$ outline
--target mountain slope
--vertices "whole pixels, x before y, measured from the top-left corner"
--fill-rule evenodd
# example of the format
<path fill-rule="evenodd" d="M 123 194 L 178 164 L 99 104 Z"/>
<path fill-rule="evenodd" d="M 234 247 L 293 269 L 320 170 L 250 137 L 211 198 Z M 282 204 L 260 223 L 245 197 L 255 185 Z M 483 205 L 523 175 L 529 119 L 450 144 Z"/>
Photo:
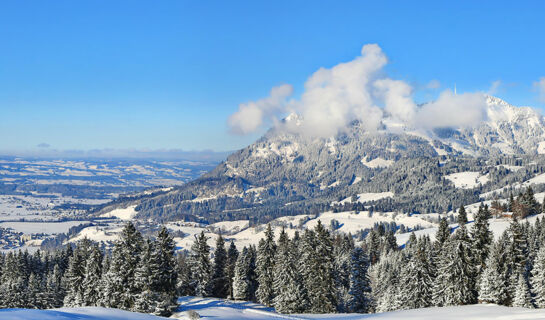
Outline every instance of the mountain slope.
<path fill-rule="evenodd" d="M 209 173 L 196 180 L 168 192 L 113 204 L 102 208 L 97 214 L 104 214 L 117 207 L 135 206 L 139 217 L 161 221 L 180 220 L 211 222 L 226 220 L 249 220 L 253 223 L 265 222 L 278 216 L 322 212 L 330 208 L 331 203 L 362 193 L 392 192 L 394 197 L 364 201 L 365 206 L 373 205 L 376 210 L 411 212 L 436 212 L 447 211 L 460 205 L 479 201 L 480 194 L 514 182 L 519 182 L 545 171 L 545 162 L 540 154 L 545 150 L 545 119 L 533 109 L 514 107 L 497 98 L 487 96 L 487 120 L 472 128 L 452 128 L 420 129 L 404 124 L 396 124 L 385 117 L 381 131 L 367 132 L 360 123 L 354 122 L 341 133 L 331 138 L 311 138 L 283 130 L 282 124 L 251 145 L 234 153 Z M 459 187 L 452 178 L 452 174 L 471 172 L 480 179 L 469 187 Z M 296 125 L 303 120 L 292 114 L 284 121 Z M 522 171 L 508 169 L 512 165 L 528 166 Z M 352 209 L 358 209 L 361 204 L 351 203 Z"/>

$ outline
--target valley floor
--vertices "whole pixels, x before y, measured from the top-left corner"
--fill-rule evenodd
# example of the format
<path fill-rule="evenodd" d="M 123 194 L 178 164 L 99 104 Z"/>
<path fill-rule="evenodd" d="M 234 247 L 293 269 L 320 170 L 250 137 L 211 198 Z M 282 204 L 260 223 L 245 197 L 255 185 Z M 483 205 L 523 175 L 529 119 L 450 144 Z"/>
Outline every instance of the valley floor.
<path fill-rule="evenodd" d="M 406 319 L 432 320 L 439 319 L 443 320 L 456 319 L 476 320 L 499 319 L 511 320 L 524 319 L 545 319 L 545 309 L 535 309 L 513 308 L 488 304 L 407 310 L 375 314 L 338 314 L 318 315 L 314 314 L 294 315 L 284 315 L 275 313 L 273 309 L 249 302 L 237 302 L 211 298 L 183 297 L 179 299 L 180 309 L 170 319 L 190 319 L 187 310 L 194 310 L 204 319 L 238 320 L 243 319 L 269 320 L 278 319 L 308 320 L 317 319 L 338 319 L 342 320 L 373 319 L 397 320 Z M 67 320 L 71 319 L 86 320 L 158 320 L 167 318 L 113 309 L 94 307 L 84 308 L 64 308 L 48 310 L 0 309 L 0 320 Z"/>

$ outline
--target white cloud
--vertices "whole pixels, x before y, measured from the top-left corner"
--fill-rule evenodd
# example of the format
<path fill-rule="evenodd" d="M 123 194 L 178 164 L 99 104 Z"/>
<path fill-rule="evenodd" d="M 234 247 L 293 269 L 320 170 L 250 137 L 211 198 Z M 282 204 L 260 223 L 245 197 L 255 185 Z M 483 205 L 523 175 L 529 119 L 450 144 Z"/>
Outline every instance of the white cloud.
<path fill-rule="evenodd" d="M 392 116 L 397 119 L 407 123 L 412 123 L 417 109 L 416 105 L 412 98 L 412 88 L 406 83 L 400 80 L 384 79 L 380 79 L 374 82 L 374 86 L 377 90 L 377 96 L 384 100 L 384 109 Z"/>
<path fill-rule="evenodd" d="M 534 87 L 538 90 L 539 94 L 539 99 L 540 101 L 545 103 L 545 77 L 541 77 L 539 80 L 539 81 L 534 82 Z"/>
<path fill-rule="evenodd" d="M 295 102 L 292 107 L 296 113 L 302 116 L 303 120 L 302 125 L 296 127 L 296 130 L 312 136 L 330 137 L 347 126 L 348 122 L 360 119 L 367 130 L 376 130 L 382 118 L 382 109 L 375 105 L 370 89 L 373 81 L 377 78 L 379 72 L 387 64 L 387 59 L 379 46 L 375 44 L 364 45 L 361 51 L 361 55 L 348 62 L 338 64 L 330 69 L 322 68 L 315 72 L 305 83 L 305 91 L 302 95 L 300 101 Z"/>
<path fill-rule="evenodd" d="M 461 127 L 474 125 L 486 118 L 486 103 L 483 93 L 468 93 L 456 95 L 448 90 L 442 92 L 437 100 L 421 107 L 417 106 L 413 98 L 413 89 L 407 82 L 388 78 L 383 71 L 388 59 L 379 46 L 375 44 L 364 45 L 359 56 L 350 61 L 338 64 L 330 68 L 321 68 L 312 74 L 305 83 L 304 91 L 299 99 L 286 100 L 292 93 L 292 87 L 288 85 L 273 88 L 268 98 L 240 105 L 239 110 L 230 117 L 228 123 L 234 133 L 245 134 L 253 132 L 269 122 L 273 122 L 282 129 L 315 137 L 330 137 L 345 129 L 353 120 L 358 120 L 367 131 L 377 130 L 382 125 L 382 121 L 386 116 L 412 127 L 430 128 L 439 127 Z M 276 122 L 276 118 L 284 115 L 289 111 L 301 116 L 302 121 L 289 121 L 283 124 Z M 439 81 L 433 80 L 425 87 L 433 89 L 441 87 Z M 495 90 L 500 83 L 495 81 L 490 90 Z"/>
<path fill-rule="evenodd" d="M 472 93 L 454 94 L 450 89 L 442 92 L 437 100 L 433 102 L 424 105 L 418 110 L 416 123 L 417 127 L 425 128 L 452 127 L 471 127 L 486 119 L 487 115 L 486 97 L 481 93 Z"/>
<path fill-rule="evenodd" d="M 291 96 L 293 92 L 293 86 L 286 84 L 271 88 L 269 97 L 239 105 L 239 110 L 230 116 L 228 120 L 228 124 L 232 132 L 238 134 L 248 134 L 254 132 L 267 123 L 267 121 L 274 121 L 277 114 L 283 111 L 287 102 L 287 97 Z"/>

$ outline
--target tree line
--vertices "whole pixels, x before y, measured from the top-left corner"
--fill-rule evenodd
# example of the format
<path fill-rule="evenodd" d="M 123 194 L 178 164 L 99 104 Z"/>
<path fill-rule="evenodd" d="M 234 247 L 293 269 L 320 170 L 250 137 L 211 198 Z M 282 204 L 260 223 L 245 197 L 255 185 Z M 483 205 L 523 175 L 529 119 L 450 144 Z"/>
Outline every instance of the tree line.
<path fill-rule="evenodd" d="M 227 242 L 221 235 L 217 236 L 214 250 L 209 245 L 209 239 L 204 232 L 196 235 L 190 250 L 176 254 L 172 237 L 164 227 L 152 238 L 145 239 L 132 223 L 127 223 L 112 248 L 107 251 L 86 239 L 64 249 L 50 252 L 11 252 L 0 255 L 0 307 L 41 308 L 88 306 L 102 306 L 167 316 L 176 308 L 176 297 L 182 295 L 225 298 L 257 302 L 274 308 L 281 313 L 381 312 L 402 309 L 470 304 L 487 302 L 510 306 L 545 308 L 545 219 L 537 219 L 533 225 L 520 219 L 540 211 L 543 206 L 536 201 L 532 189 L 496 209 L 514 210 L 509 227 L 495 242 L 489 225 L 493 210 L 482 203 L 470 225 L 464 206 L 459 208 L 456 225 L 450 225 L 445 218 L 441 219 L 433 242 L 428 234 L 417 238 L 413 232 L 405 246 L 398 247 L 393 229 L 381 224 L 369 231 L 361 243 L 356 244 L 352 235 L 335 233 L 318 222 L 315 228 L 297 232 L 282 230 L 276 236 L 269 224 L 259 244 L 246 246 L 239 251 L 233 241 Z"/>
<path fill-rule="evenodd" d="M 100 306 L 167 316 L 176 308 L 177 294 L 176 289 L 177 273 L 174 242 L 164 226 L 153 239 L 144 239 L 131 222 L 124 226 L 119 239 L 113 246 L 111 253 L 107 254 L 96 244 L 87 239 L 80 240 L 75 246 L 67 245 L 65 249 L 47 252 L 37 251 L 31 255 L 27 251 L 11 252 L 0 255 L 0 308 L 35 308 L 44 309 L 61 307 Z"/>

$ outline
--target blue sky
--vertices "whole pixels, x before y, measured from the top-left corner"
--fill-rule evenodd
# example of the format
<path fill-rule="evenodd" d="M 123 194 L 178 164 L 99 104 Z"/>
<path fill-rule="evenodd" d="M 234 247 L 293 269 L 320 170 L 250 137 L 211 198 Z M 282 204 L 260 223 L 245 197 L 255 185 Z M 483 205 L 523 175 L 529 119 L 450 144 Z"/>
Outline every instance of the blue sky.
<path fill-rule="evenodd" d="M 285 83 L 293 84 L 296 96 L 302 92 L 304 81 L 320 67 L 330 67 L 358 56 L 363 44 L 378 43 L 389 59 L 386 71 L 390 77 L 407 81 L 417 90 L 416 101 L 433 100 L 435 92 L 419 90 L 432 80 L 439 81 L 443 90 L 457 85 L 458 91 L 487 91 L 494 81 L 502 81 L 495 95 L 517 105 L 529 105 L 544 109 L 532 84 L 545 75 L 545 44 L 543 40 L 545 3 L 541 1 L 180 1 L 96 1 L 3 1 L 0 6 L 0 150 L 34 150 L 42 142 L 58 149 L 140 149 L 231 150 L 243 147 L 256 139 L 263 131 L 244 136 L 230 135 L 226 122 L 239 104 L 267 96 L 272 87 Z"/>

